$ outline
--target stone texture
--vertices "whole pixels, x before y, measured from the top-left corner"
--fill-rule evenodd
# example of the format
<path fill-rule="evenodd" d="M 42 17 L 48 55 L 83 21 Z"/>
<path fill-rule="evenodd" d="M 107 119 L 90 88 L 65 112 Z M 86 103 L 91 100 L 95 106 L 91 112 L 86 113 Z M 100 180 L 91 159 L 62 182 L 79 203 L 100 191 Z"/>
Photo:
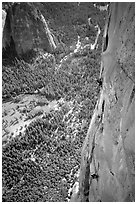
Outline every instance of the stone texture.
<path fill-rule="evenodd" d="M 6 15 L 7 15 L 6 11 L 2 10 L 2 31 L 3 33 L 3 29 L 5 25 Z"/>
<path fill-rule="evenodd" d="M 8 45 L 10 45 L 11 39 L 12 38 L 14 42 L 16 51 L 18 55 L 23 54 L 32 49 L 36 48 L 40 48 L 44 49 L 48 52 L 52 52 L 56 49 L 58 42 L 54 35 L 51 32 L 44 17 L 40 11 L 34 3 L 27 3 L 21 2 L 23 3 L 15 3 L 10 7 L 8 11 L 5 25 L 3 33 L 3 47 L 5 47 Z"/>
<path fill-rule="evenodd" d="M 9 19 L 7 17 L 7 12 L 4 10 L 2 10 L 2 47 L 4 48 L 8 45 L 10 44 L 10 38 L 11 34 L 10 34 Z"/>
<path fill-rule="evenodd" d="M 135 200 L 135 60 L 135 3 L 111 3 L 109 11 L 109 14 L 105 29 L 104 38 L 104 45 L 102 55 L 102 59 L 100 77 L 103 82 L 100 92 L 100 96 L 95 108 L 88 132 L 82 148 L 80 173 L 79 182 L 79 191 L 75 194 L 73 194 L 71 201 L 110 202 L 127 202 Z"/>

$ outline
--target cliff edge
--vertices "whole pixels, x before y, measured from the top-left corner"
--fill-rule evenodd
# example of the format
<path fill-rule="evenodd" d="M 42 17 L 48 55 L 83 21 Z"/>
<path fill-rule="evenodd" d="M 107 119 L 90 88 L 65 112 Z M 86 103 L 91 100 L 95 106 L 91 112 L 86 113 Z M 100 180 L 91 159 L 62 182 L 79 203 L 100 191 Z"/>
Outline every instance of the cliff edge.
<path fill-rule="evenodd" d="M 80 171 L 78 192 L 73 193 L 72 196 L 71 201 L 110 202 L 114 201 L 117 202 L 122 201 L 126 202 L 135 200 L 135 3 L 111 3 L 109 10 L 109 14 L 105 28 L 104 37 L 104 43 L 102 51 L 102 59 L 100 76 L 101 86 L 99 101 L 97 102 L 87 135 L 83 145 L 81 159 L 81 164 Z"/>

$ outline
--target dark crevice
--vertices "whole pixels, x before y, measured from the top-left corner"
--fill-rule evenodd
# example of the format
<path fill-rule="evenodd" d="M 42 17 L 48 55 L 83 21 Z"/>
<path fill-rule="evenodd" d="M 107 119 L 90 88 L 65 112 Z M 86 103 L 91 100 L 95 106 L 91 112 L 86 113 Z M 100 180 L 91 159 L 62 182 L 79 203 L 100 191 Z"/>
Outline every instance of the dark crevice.
<path fill-rule="evenodd" d="M 92 173 L 91 178 L 94 179 L 98 180 L 99 176 L 98 174 L 93 174 Z"/>
<path fill-rule="evenodd" d="M 109 39 L 108 32 L 110 21 L 111 14 L 108 19 L 107 29 L 106 34 L 106 36 L 104 38 L 103 50 L 101 51 L 105 52 L 107 50 Z"/>
<path fill-rule="evenodd" d="M 97 82 L 100 88 L 102 88 L 103 80 L 102 78 L 98 79 L 97 78 Z"/>
<path fill-rule="evenodd" d="M 102 115 L 104 113 L 105 101 L 106 100 L 103 100 L 102 107 Z"/>
<path fill-rule="evenodd" d="M 88 159 L 87 164 L 85 175 L 84 189 L 84 197 L 88 197 L 89 195 L 89 191 L 90 185 L 89 181 L 90 173 L 90 163 Z"/>
<path fill-rule="evenodd" d="M 114 177 L 114 174 L 111 170 L 110 172 Z"/>
<path fill-rule="evenodd" d="M 107 49 L 108 45 L 108 32 L 105 38 L 104 37 L 104 42 L 103 51 L 104 53 Z"/>
<path fill-rule="evenodd" d="M 129 106 L 131 104 L 133 99 L 135 95 L 135 85 L 130 96 L 129 102 Z"/>

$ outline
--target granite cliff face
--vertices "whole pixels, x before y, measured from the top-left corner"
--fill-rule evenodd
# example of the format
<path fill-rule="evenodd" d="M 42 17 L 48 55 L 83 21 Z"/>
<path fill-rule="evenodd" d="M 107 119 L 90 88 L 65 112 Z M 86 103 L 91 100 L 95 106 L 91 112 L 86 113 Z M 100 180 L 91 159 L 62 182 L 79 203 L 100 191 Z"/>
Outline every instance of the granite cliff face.
<path fill-rule="evenodd" d="M 135 3 L 111 3 L 109 11 L 109 16 L 106 25 L 104 35 L 104 44 L 102 52 L 102 60 L 100 76 L 100 80 L 103 82 L 101 87 L 100 96 L 95 109 L 85 141 L 84 141 L 81 158 L 81 163 L 79 181 L 79 187 L 78 191 L 73 193 L 71 201 L 101 201 L 103 202 L 134 201 L 135 197 L 135 60 Z"/>
<path fill-rule="evenodd" d="M 135 41 L 134 30 L 135 25 L 134 20 L 135 13 L 134 8 L 134 3 L 111 3 L 105 29 L 102 49 L 102 39 L 106 15 L 106 11 L 101 11 L 100 6 L 90 2 L 74 2 L 24 3 L 9 3 L 9 8 L 3 12 L 3 45 L 8 51 L 3 59 L 2 76 L 3 89 L 2 126 L 3 130 L 2 139 L 2 194 L 3 202 L 48 202 L 75 201 L 134 201 L 134 182 L 135 178 L 134 161 L 135 156 L 134 145 L 134 123 L 135 119 L 134 112 L 135 93 L 134 46 Z M 95 49 L 92 49 L 92 42 L 96 41 L 96 36 L 87 35 L 89 27 L 87 23 L 88 17 L 94 19 L 101 31 Z M 29 61 L 19 56 L 34 48 L 39 49 L 37 55 Z M 51 53 L 57 44 L 56 37 L 64 49 Z M 10 57 L 15 50 L 18 56 Z M 83 143 L 82 154 L 81 149 Z"/>
<path fill-rule="evenodd" d="M 56 49 L 58 42 L 54 35 L 51 32 L 46 21 L 37 4 L 33 3 L 27 3 L 23 2 L 25 3 L 15 3 L 11 5 L 10 6 L 7 10 L 7 14 L 4 27 L 3 30 L 3 48 L 6 48 L 7 46 L 11 46 L 11 43 L 14 44 L 15 49 L 18 55 L 20 55 L 26 53 L 26 52 L 36 48 L 40 48 L 43 49 L 48 52 L 52 52 Z M 4 23 L 4 18 L 3 20 L 3 25 Z M 3 10 L 3 14 L 4 16 L 4 12 Z"/>

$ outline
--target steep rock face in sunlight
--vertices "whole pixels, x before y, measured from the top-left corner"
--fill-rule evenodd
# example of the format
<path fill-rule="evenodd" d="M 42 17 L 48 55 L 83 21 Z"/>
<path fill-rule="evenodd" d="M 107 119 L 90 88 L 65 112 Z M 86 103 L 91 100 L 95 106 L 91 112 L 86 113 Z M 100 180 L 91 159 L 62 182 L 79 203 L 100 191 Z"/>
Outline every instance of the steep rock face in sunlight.
<path fill-rule="evenodd" d="M 3 29 L 5 25 L 5 22 L 7 13 L 3 10 L 2 11 L 2 31 L 3 33 Z"/>
<path fill-rule="evenodd" d="M 135 42 L 135 3 L 113 3 L 110 5 L 109 16 L 106 25 L 104 36 L 104 43 L 102 55 L 102 63 L 100 77 L 103 81 L 99 99 L 96 105 L 89 129 L 85 140 L 83 146 L 81 158 L 81 164 L 79 180 L 79 189 L 77 193 L 73 193 L 71 201 L 100 201 L 104 202 L 115 201 L 134 201 L 135 197 L 135 60 L 135 50 L 134 46 Z"/>
<path fill-rule="evenodd" d="M 35 4 L 31 3 L 25 3 L 21 2 L 23 3 L 14 3 L 9 9 L 7 13 L 7 15 L 3 32 L 3 46 L 5 49 L 7 45 L 10 45 L 11 41 L 14 42 L 16 51 L 18 55 L 25 53 L 30 50 L 36 48 L 40 48 L 44 49 L 49 52 L 53 52 L 56 48 L 58 43 L 57 40 L 48 27 L 47 23 L 44 17 L 40 11 Z"/>

